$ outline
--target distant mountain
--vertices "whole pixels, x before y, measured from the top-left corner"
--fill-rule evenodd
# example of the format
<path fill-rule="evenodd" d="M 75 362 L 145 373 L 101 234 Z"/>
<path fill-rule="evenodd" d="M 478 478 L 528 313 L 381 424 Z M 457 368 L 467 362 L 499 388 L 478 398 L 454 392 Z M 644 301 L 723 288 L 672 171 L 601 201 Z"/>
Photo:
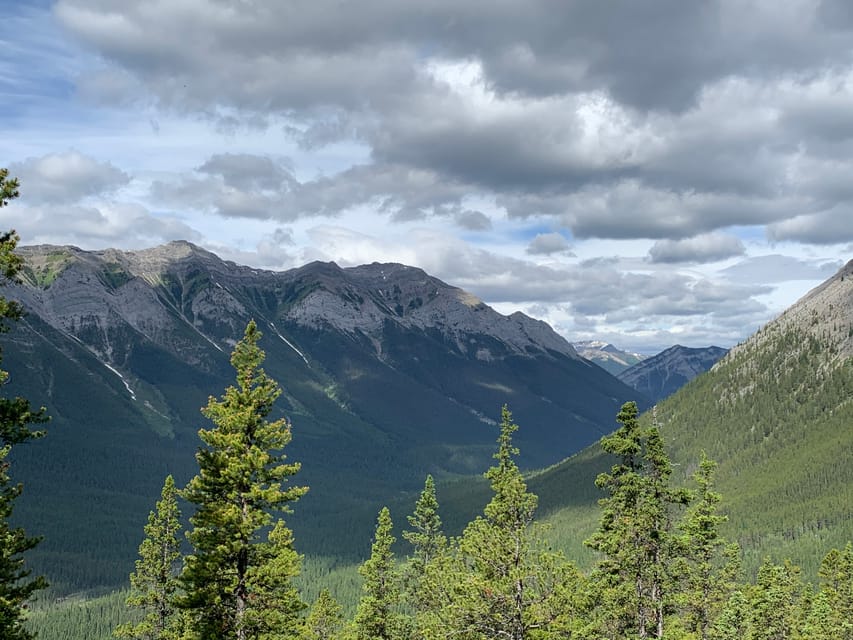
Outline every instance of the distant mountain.
<path fill-rule="evenodd" d="M 617 374 L 617 378 L 638 391 L 655 403 L 672 394 L 698 375 L 708 370 L 726 354 L 728 350 L 720 347 L 691 348 L 675 345 L 656 355 L 642 361 Z"/>
<path fill-rule="evenodd" d="M 302 552 L 337 556 L 362 553 L 359 544 L 369 540 L 375 508 L 402 491 L 420 488 L 427 472 L 446 477 L 481 473 L 490 463 L 497 433 L 493 419 L 507 402 L 525 428 L 518 440 L 527 468 L 548 465 L 600 438 L 622 402 L 636 395 L 634 391 L 585 359 L 547 325 L 519 313 L 504 317 L 472 295 L 413 268 L 397 264 L 374 264 L 345 269 L 319 261 L 282 273 L 237 266 L 187 242 L 133 252 L 46 246 L 20 248 L 26 263 L 23 284 L 2 292 L 23 302 L 27 315 L 2 341 L 4 368 L 12 373 L 4 392 L 24 395 L 53 415 L 46 439 L 16 449 L 13 474 L 26 485 L 15 515 L 32 532 L 46 537 L 30 557 L 59 590 L 122 584 L 131 569 L 144 522 L 168 472 L 181 484 L 195 471 L 196 431 L 207 424 L 198 409 L 234 381 L 228 354 L 251 318 L 264 331 L 265 369 L 285 390 L 276 408 L 292 420 L 294 436 L 287 455 L 304 466 L 296 480 L 312 487 L 291 519 Z"/>
<path fill-rule="evenodd" d="M 853 260 L 829 280 L 812 291 L 725 356 L 715 366 L 657 405 L 656 415 L 675 464 L 677 481 L 687 483 L 703 450 L 718 463 L 717 483 L 729 521 L 724 533 L 742 544 L 746 569 L 754 571 L 766 555 L 777 561 L 789 557 L 802 566 L 806 575 L 815 575 L 822 556 L 831 548 L 842 548 L 853 536 L 853 380 Z M 530 487 L 539 494 L 542 513 L 549 513 L 557 541 L 576 558 L 590 558 L 581 543 L 595 528 L 599 515 L 597 501 L 602 495 L 594 486 L 595 476 L 613 463 L 595 445 L 531 478 Z M 447 506 L 468 501 L 464 496 L 444 495 Z"/>
<path fill-rule="evenodd" d="M 592 340 L 588 341 L 573 342 L 572 345 L 580 356 L 593 362 L 613 375 L 617 375 L 623 371 L 640 362 L 646 357 L 641 354 L 628 352 L 619 349 L 613 345 L 605 342 Z"/>

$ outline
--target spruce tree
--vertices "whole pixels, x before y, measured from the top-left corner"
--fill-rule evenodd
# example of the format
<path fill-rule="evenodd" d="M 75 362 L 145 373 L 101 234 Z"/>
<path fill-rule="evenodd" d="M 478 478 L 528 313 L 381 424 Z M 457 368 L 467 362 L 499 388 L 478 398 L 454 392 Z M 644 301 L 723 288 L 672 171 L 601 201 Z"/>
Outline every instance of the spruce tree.
<path fill-rule="evenodd" d="M 825 597 L 830 613 L 830 617 L 838 640 L 853 640 L 853 543 L 848 542 L 842 552 L 834 549 L 827 553 L 821 564 L 819 573 L 821 592 Z"/>
<path fill-rule="evenodd" d="M 695 633 L 700 640 L 709 640 L 713 622 L 722 610 L 735 586 L 740 567 L 738 545 L 729 545 L 720 533 L 720 527 L 728 518 L 717 511 L 722 496 L 713 490 L 716 465 L 703 452 L 699 467 L 693 477 L 699 487 L 693 503 L 678 526 L 677 547 L 677 557 L 675 561 L 675 571 L 678 575 L 679 591 L 677 599 L 686 628 Z"/>
<path fill-rule="evenodd" d="M 775 565 L 767 558 L 759 569 L 750 604 L 751 622 L 750 640 L 786 640 L 792 637 L 798 625 L 802 592 L 799 568 L 786 561 L 783 565 Z"/>
<path fill-rule="evenodd" d="M 392 549 L 395 539 L 392 533 L 392 521 L 388 508 L 384 507 L 379 513 L 370 556 L 359 568 L 359 573 L 363 579 L 363 594 L 358 606 L 354 620 L 354 631 L 356 640 L 395 640 L 402 636 L 402 619 L 396 608 L 400 601 L 400 593 L 396 577 L 394 555 Z"/>
<path fill-rule="evenodd" d="M 509 640 L 520 640 L 560 633 L 570 636 L 576 621 L 576 602 L 580 589 L 581 575 L 558 554 L 552 553 L 545 543 L 541 531 L 533 522 L 538 500 L 528 489 L 515 460 L 519 450 L 511 442 L 517 427 L 507 406 L 503 407 L 496 463 L 485 475 L 491 482 L 493 495 L 482 516 L 469 523 L 449 554 L 428 566 L 425 588 L 429 593 L 432 610 L 421 617 L 421 632 L 428 637 L 457 637 L 475 639 L 505 638 Z"/>
<path fill-rule="evenodd" d="M 300 571 L 299 558 L 292 553 L 290 533 L 279 521 L 268 536 L 262 535 L 274 521 L 274 513 L 289 513 L 289 506 L 307 491 L 306 487 L 288 486 L 287 482 L 300 468 L 299 463 L 287 463 L 283 450 L 291 439 L 291 427 L 287 419 L 267 420 L 282 389 L 261 369 L 265 355 L 258 345 L 261 334 L 253 320 L 233 350 L 231 362 L 236 371 L 237 384 L 228 388 L 220 399 L 211 398 L 202 413 L 215 424 L 212 429 L 200 429 L 199 434 L 205 446 L 196 455 L 200 470 L 182 492 L 182 497 L 197 507 L 190 520 L 193 529 L 186 534 L 194 550 L 186 559 L 180 582 L 186 595 L 178 602 L 189 614 L 192 636 L 201 640 L 231 638 L 239 640 L 274 637 L 275 633 L 289 633 L 294 623 L 292 612 L 301 607 L 295 592 L 284 585 Z"/>
<path fill-rule="evenodd" d="M 424 488 L 416 504 L 414 514 L 407 518 L 409 524 L 412 529 L 403 532 L 403 538 L 411 544 L 413 549 L 404 577 L 406 593 L 409 600 L 417 610 L 426 607 L 425 594 L 421 587 L 427 565 L 445 551 L 447 541 L 442 531 L 442 523 L 439 514 L 434 481 L 431 475 L 426 476 Z"/>
<path fill-rule="evenodd" d="M 340 633 L 343 628 L 344 619 L 341 605 L 334 599 L 328 589 L 323 588 L 311 609 L 304 623 L 302 637 L 306 640 L 334 640 Z"/>
<path fill-rule="evenodd" d="M 141 610 L 143 617 L 139 622 L 120 625 L 115 632 L 115 637 L 148 640 L 172 640 L 179 637 L 178 620 L 174 604 L 178 588 L 177 571 L 181 555 L 179 535 L 181 528 L 180 519 L 181 515 L 177 502 L 177 492 L 173 478 L 170 474 L 166 479 L 156 509 L 149 514 L 148 522 L 144 529 L 146 537 L 139 547 L 139 558 L 136 562 L 136 570 L 130 577 L 131 591 L 125 602 L 130 607 Z"/>
<path fill-rule="evenodd" d="M 657 424 L 647 428 L 641 427 L 636 403 L 628 402 L 623 405 L 617 417 L 620 428 L 600 441 L 603 450 L 619 458 L 609 473 L 599 474 L 595 484 L 608 492 L 608 496 L 599 501 L 602 511 L 599 528 L 585 543 L 602 554 L 595 571 L 598 595 L 597 620 L 598 632 L 607 636 L 664 637 L 664 615 L 672 601 L 668 568 L 673 556 L 671 512 L 673 505 L 686 503 L 688 496 L 684 491 L 673 490 L 670 486 L 671 467 Z"/>
<path fill-rule="evenodd" d="M 11 640 L 26 640 L 33 636 L 23 628 L 27 602 L 35 592 L 48 586 L 43 577 L 31 577 L 31 570 L 25 567 L 23 554 L 33 549 L 41 538 L 28 536 L 22 528 L 11 526 L 9 522 L 15 501 L 22 494 L 22 484 L 14 483 L 10 475 L 10 453 L 15 446 L 43 435 L 43 431 L 32 429 L 31 425 L 43 424 L 48 419 L 43 408 L 34 410 L 27 399 L 19 397 L 0 397 L 0 637 Z M 14 251 L 19 239 L 14 231 L 0 233 L 0 284 L 16 283 L 23 261 Z M 0 295 L 0 334 L 11 330 L 10 322 L 21 318 L 23 311 L 19 303 Z M 8 179 L 8 170 L 0 168 L 0 209 L 19 195 L 17 179 Z M 8 380 L 10 374 L 0 369 L 0 386 Z"/>

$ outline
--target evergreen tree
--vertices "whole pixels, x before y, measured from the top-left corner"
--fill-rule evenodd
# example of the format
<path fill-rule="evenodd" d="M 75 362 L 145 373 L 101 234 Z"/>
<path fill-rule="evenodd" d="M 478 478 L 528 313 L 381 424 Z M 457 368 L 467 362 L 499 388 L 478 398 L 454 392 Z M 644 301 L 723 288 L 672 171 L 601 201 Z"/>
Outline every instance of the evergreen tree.
<path fill-rule="evenodd" d="M 544 543 L 541 530 L 532 526 L 538 499 L 527 487 L 515 461 L 519 450 L 512 445 L 512 436 L 518 428 L 508 409 L 504 406 L 495 465 L 484 474 L 491 482 L 493 497 L 484 510 L 484 515 L 470 523 L 455 544 L 451 553 L 428 566 L 425 588 L 430 594 L 432 610 L 421 618 L 421 632 L 428 637 L 458 637 L 474 640 L 501 638 L 520 640 L 558 632 L 569 635 L 576 622 L 577 603 L 581 580 L 580 574 L 560 555 L 550 551 Z"/>
<path fill-rule="evenodd" d="M 735 586 L 740 567 L 738 545 L 730 545 L 721 537 L 719 528 L 728 518 L 718 513 L 718 506 L 722 496 L 713 490 L 716 464 L 703 453 L 698 470 L 693 476 L 699 488 L 694 503 L 685 515 L 679 526 L 680 533 L 677 539 L 677 555 L 675 569 L 679 579 L 679 593 L 677 599 L 687 629 L 693 632 L 702 640 L 709 640 L 712 623 L 722 610 Z"/>
<path fill-rule="evenodd" d="M 750 606 L 749 599 L 741 589 L 732 592 L 718 617 L 714 622 L 709 636 L 714 640 L 743 640 L 747 638 L 750 624 Z"/>
<path fill-rule="evenodd" d="M 139 558 L 136 562 L 136 571 L 130 575 L 131 592 L 126 600 L 126 605 L 142 610 L 143 616 L 140 622 L 123 624 L 116 629 L 115 637 L 149 640 L 170 640 L 179 637 L 174 601 L 178 587 L 177 574 L 177 565 L 181 557 L 179 537 L 181 516 L 177 501 L 177 492 L 173 478 L 170 474 L 166 479 L 156 509 L 149 514 L 148 522 L 144 529 L 146 537 L 139 547 Z"/>
<path fill-rule="evenodd" d="M 594 577 L 598 584 L 597 622 L 600 633 L 608 636 L 664 637 L 664 615 L 673 598 L 667 591 L 670 580 L 667 569 L 673 556 L 671 510 L 673 505 L 686 503 L 688 496 L 684 491 L 670 489 L 671 466 L 657 425 L 647 428 L 640 426 L 636 402 L 625 403 L 617 416 L 621 428 L 601 440 L 602 449 L 620 458 L 609 474 L 599 474 L 595 484 L 608 492 L 609 496 L 599 501 L 603 509 L 598 530 L 586 541 L 586 545 L 602 554 Z"/>
<path fill-rule="evenodd" d="M 434 482 L 432 475 L 426 477 L 424 488 L 416 504 L 414 514 L 407 518 L 412 530 L 404 531 L 402 535 L 414 548 L 404 577 L 407 596 L 416 609 L 424 608 L 426 603 L 421 585 L 428 564 L 435 559 L 445 550 L 447 541 L 442 531 L 442 523 L 439 515 Z"/>
<path fill-rule="evenodd" d="M 253 320 L 235 347 L 230 360 L 237 373 L 237 386 L 230 386 L 220 400 L 211 398 L 202 413 L 214 423 L 214 428 L 200 430 L 199 435 L 205 446 L 196 455 L 200 470 L 183 491 L 181 496 L 198 508 L 190 520 L 193 528 L 187 535 L 194 552 L 186 558 L 181 580 L 185 595 L 178 604 L 188 611 L 193 636 L 202 640 L 229 638 L 240 640 L 275 637 L 276 633 L 289 633 L 294 625 L 293 612 L 302 607 L 294 590 L 286 588 L 287 582 L 299 572 L 300 558 L 293 553 L 291 535 L 280 520 L 265 540 L 260 536 L 273 522 L 273 512 L 289 512 L 289 505 L 305 494 L 308 488 L 287 486 L 288 479 L 300 469 L 299 463 L 286 463 L 283 449 L 291 441 L 291 427 L 286 419 L 266 420 L 282 390 L 261 368 L 265 353 L 257 346 L 261 335 Z"/>
<path fill-rule="evenodd" d="M 341 606 L 331 595 L 328 589 L 323 588 L 309 613 L 304 624 L 302 636 L 305 640 L 333 640 L 342 632 L 344 620 Z"/>
<path fill-rule="evenodd" d="M 402 620 L 397 610 L 400 599 L 400 592 L 396 580 L 394 555 L 392 549 L 395 539 L 392 533 L 392 522 L 388 508 L 384 507 L 379 513 L 370 557 L 359 568 L 359 573 L 363 579 L 363 594 L 358 606 L 354 620 L 354 631 L 356 640 L 394 640 L 402 636 Z"/>
<path fill-rule="evenodd" d="M 797 627 L 802 586 L 800 579 L 799 568 L 786 561 L 783 565 L 775 565 L 766 559 L 758 571 L 756 583 L 750 603 L 751 615 L 751 623 L 750 640 L 786 640 L 792 637 Z"/>
<path fill-rule="evenodd" d="M 840 640 L 853 640 L 853 543 L 848 542 L 842 552 L 834 549 L 827 553 L 821 565 L 819 572 L 821 592 L 825 597 L 836 638 Z"/>
<path fill-rule="evenodd" d="M 43 435 L 43 431 L 35 430 L 29 426 L 46 422 L 45 408 L 34 410 L 27 399 L 0 397 L 0 637 L 11 640 L 27 639 L 33 636 L 23 628 L 26 603 L 35 592 L 48 586 L 43 577 L 31 578 L 31 570 L 25 568 L 23 554 L 36 546 L 41 538 L 28 536 L 22 528 L 11 526 L 9 522 L 16 498 L 22 493 L 22 485 L 13 482 L 9 474 L 10 465 L 9 456 L 14 446 Z M 0 234 L 0 283 L 5 284 L 17 281 L 23 260 L 14 252 L 19 239 L 13 230 Z M 11 330 L 9 322 L 19 320 L 23 312 L 19 303 L 0 295 L 0 334 Z M 0 168 L 0 208 L 19 195 L 17 179 L 8 179 L 8 171 Z M 8 380 L 9 374 L 0 369 L 0 385 Z"/>

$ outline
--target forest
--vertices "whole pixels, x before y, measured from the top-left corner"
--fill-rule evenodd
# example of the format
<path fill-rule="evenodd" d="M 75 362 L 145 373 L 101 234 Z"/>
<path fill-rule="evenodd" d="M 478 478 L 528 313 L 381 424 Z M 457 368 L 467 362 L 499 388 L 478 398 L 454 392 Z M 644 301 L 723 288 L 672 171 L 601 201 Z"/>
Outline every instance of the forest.
<path fill-rule="evenodd" d="M 353 607 L 345 607 L 325 588 L 308 604 L 297 586 L 302 561 L 284 515 L 308 489 L 293 483 L 300 464 L 287 461 L 283 451 L 291 437 L 287 420 L 266 420 L 281 389 L 263 372 L 258 328 L 251 322 L 232 355 L 237 381 L 220 399 L 212 399 L 203 412 L 215 426 L 200 432 L 199 473 L 181 490 L 168 476 L 160 500 L 150 514 L 125 603 L 113 596 L 103 620 L 127 618 L 110 630 L 119 638 L 203 639 L 212 638 L 398 639 L 411 638 L 534 638 L 821 639 L 853 637 L 853 546 L 827 551 L 814 587 L 793 564 L 764 561 L 753 580 L 744 580 L 739 548 L 721 535 L 720 495 L 714 489 L 715 462 L 702 457 L 690 487 L 674 487 L 671 464 L 658 424 L 642 422 L 635 402 L 625 403 L 617 418 L 620 428 L 600 442 L 617 463 L 595 480 L 602 494 L 598 529 L 583 543 L 596 553 L 595 567 L 585 573 L 548 544 L 545 528 L 535 519 L 538 497 L 530 491 L 515 461 L 514 434 L 518 429 L 507 406 L 502 411 L 494 465 L 485 473 L 493 494 L 481 513 L 456 538 L 444 535 L 434 480 L 429 475 L 403 533 L 409 553 L 397 560 L 391 515 L 386 507 L 379 512 L 369 558 L 357 569 L 363 582 Z M 186 537 L 193 550 L 183 555 L 179 497 L 194 507 Z M 64 636 L 44 627 L 51 637 L 79 637 L 88 619 L 62 620 Z"/>

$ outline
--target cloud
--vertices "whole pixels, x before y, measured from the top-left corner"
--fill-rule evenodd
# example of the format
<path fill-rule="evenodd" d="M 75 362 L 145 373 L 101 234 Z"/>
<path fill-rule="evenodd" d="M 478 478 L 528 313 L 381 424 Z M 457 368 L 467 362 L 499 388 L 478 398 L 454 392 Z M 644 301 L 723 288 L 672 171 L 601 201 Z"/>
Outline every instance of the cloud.
<path fill-rule="evenodd" d="M 100 249 L 108 247 L 138 249 L 181 239 L 195 241 L 201 240 L 201 234 L 182 221 L 168 216 L 156 216 L 140 205 L 120 202 L 105 202 L 95 206 L 76 205 L 57 207 L 52 205 L 34 206 L 19 206 L 20 200 L 15 205 L 3 210 L 8 225 L 16 229 L 25 244 L 73 244 L 85 249 Z"/>
<path fill-rule="evenodd" d="M 570 245 L 562 234 L 555 232 L 544 234 L 537 234 L 528 245 L 526 249 L 526 253 L 532 255 L 550 255 L 556 253 L 570 253 Z"/>
<path fill-rule="evenodd" d="M 649 249 L 649 255 L 652 263 L 683 263 L 688 262 L 701 263 L 718 261 L 745 254 L 746 250 L 742 242 L 737 237 L 721 233 L 711 233 L 680 240 L 659 240 Z"/>
<path fill-rule="evenodd" d="M 542 216 L 580 238 L 643 238 L 681 240 L 735 226 L 770 226 L 770 237 L 825 242 L 819 227 L 796 217 L 847 209 L 853 197 L 843 178 L 853 170 L 853 68 L 847 54 L 851 28 L 842 3 L 799 1 L 778 6 L 759 0 L 686 3 L 675 0 L 555 3 L 540 0 L 494 3 L 427 0 L 413 4 L 364 0 L 355 11 L 332 0 L 319 0 L 297 11 L 271 0 L 246 4 L 208 0 L 160 0 L 142 5 L 111 0 L 58 0 L 54 14 L 68 32 L 103 61 L 99 67 L 81 71 L 77 85 L 120 103 L 145 100 L 156 110 L 217 121 L 222 129 L 283 126 L 307 150 L 353 139 L 369 151 L 366 158 L 318 178 L 309 177 L 278 159 L 252 159 L 240 153 L 212 156 L 184 185 L 172 185 L 171 199 L 209 187 L 214 195 L 201 200 L 222 216 L 290 221 L 303 216 L 330 216 L 367 203 L 398 222 L 452 214 L 463 228 L 484 230 L 500 211 L 464 215 L 470 195 L 486 195 L 513 217 Z"/>
<path fill-rule="evenodd" d="M 843 205 L 839 204 L 826 211 L 813 214 L 799 215 L 768 226 L 767 233 L 769 238 L 774 241 L 792 240 L 822 245 L 853 241 L 853 201 Z"/>
<path fill-rule="evenodd" d="M 88 196 L 109 194 L 126 185 L 130 182 L 131 177 L 108 162 L 100 162 L 74 150 L 27 159 L 22 162 L 13 163 L 9 166 L 10 174 L 18 177 L 21 184 L 22 202 L 34 204 L 56 204 L 71 205 Z"/>
<path fill-rule="evenodd" d="M 819 281 L 827 279 L 836 273 L 843 263 L 841 261 L 812 259 L 805 260 L 783 255 L 776 254 L 752 257 L 745 259 L 732 266 L 722 270 L 720 274 L 732 281 L 758 283 L 777 283 L 798 280 Z"/>

